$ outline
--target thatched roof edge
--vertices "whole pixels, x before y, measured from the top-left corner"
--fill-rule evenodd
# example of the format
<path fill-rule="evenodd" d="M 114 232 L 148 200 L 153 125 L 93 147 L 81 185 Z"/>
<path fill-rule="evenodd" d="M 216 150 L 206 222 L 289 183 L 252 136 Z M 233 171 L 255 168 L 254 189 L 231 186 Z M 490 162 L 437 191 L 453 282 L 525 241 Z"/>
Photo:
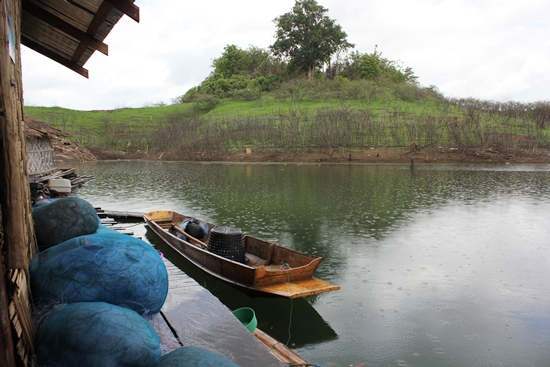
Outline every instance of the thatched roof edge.
<path fill-rule="evenodd" d="M 67 137 L 72 135 L 71 134 L 55 128 L 48 125 L 35 118 L 31 117 L 25 117 L 26 133 L 26 138 L 39 138 L 44 136 L 53 137 L 63 136 Z"/>

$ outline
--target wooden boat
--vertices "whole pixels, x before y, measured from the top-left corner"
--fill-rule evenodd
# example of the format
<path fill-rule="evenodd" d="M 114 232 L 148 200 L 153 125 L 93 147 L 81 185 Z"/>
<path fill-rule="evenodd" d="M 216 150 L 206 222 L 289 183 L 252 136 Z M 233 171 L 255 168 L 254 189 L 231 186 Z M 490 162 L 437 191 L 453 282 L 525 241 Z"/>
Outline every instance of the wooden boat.
<path fill-rule="evenodd" d="M 213 229 L 221 228 L 212 224 L 203 222 L 208 233 L 202 241 L 188 234 L 179 227 L 182 222 L 195 219 L 172 211 L 155 211 L 144 214 L 144 219 L 148 226 L 164 241 L 200 269 L 230 284 L 260 293 L 291 298 L 296 298 L 323 293 L 340 289 L 339 286 L 314 278 L 313 274 L 323 258 L 306 254 L 247 235 L 243 235 L 245 261 L 239 262 L 213 252 L 208 249 L 209 238 Z"/>

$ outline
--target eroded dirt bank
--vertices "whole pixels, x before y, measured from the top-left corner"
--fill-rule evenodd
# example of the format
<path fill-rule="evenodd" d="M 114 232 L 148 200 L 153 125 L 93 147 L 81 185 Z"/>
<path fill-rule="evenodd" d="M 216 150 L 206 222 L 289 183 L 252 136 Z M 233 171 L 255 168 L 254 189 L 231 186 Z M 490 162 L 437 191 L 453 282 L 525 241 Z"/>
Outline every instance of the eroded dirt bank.
<path fill-rule="evenodd" d="M 148 152 L 147 154 L 139 152 L 93 152 L 99 160 L 125 159 L 201 161 L 240 162 L 292 162 L 315 163 L 410 163 L 412 159 L 416 163 L 546 163 L 550 163 L 550 152 L 543 151 L 520 155 L 505 154 L 492 149 L 488 149 L 478 152 L 464 152 L 454 149 L 436 149 L 412 151 L 404 148 L 394 148 L 383 147 L 364 150 L 356 150 L 343 152 L 335 152 L 331 155 L 327 153 L 279 153 L 255 151 L 251 149 L 229 153 L 204 153 L 184 154 L 176 152 Z"/>

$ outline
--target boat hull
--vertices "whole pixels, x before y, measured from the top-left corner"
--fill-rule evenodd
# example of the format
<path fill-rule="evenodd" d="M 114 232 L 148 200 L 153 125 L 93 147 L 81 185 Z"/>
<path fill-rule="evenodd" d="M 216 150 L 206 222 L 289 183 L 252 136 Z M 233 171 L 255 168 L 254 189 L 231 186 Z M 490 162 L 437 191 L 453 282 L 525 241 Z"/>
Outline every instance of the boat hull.
<path fill-rule="evenodd" d="M 190 218 L 181 214 L 170 211 L 156 211 L 143 214 L 148 226 L 165 242 L 177 251 L 194 265 L 211 275 L 231 284 L 257 292 L 291 298 L 295 298 L 327 292 L 339 289 L 336 285 L 314 278 L 313 274 L 317 268 L 322 258 L 306 254 L 274 244 L 249 236 L 244 236 L 246 258 L 251 260 L 246 264 L 231 260 L 209 251 L 206 244 L 192 237 L 183 240 L 168 231 L 169 228 Z M 215 225 L 208 224 L 211 229 Z"/>

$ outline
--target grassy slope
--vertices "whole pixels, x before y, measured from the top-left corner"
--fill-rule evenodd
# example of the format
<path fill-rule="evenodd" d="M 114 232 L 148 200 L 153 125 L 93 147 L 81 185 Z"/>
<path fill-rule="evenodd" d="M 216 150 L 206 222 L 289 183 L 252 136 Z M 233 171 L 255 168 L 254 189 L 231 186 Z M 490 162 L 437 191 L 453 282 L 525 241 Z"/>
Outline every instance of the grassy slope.
<path fill-rule="evenodd" d="M 502 151 L 548 148 L 548 131 L 536 127 L 540 123 L 531 119 L 523 106 L 513 111 L 514 105 L 506 104 L 504 114 L 502 105 L 497 103 L 469 100 L 464 103 L 451 102 L 433 90 L 409 85 L 376 85 L 365 81 L 343 85 L 332 83 L 297 83 L 285 85 L 279 90 L 252 101 L 238 101 L 226 98 L 208 106 L 208 99 L 178 105 L 93 111 L 77 111 L 54 107 L 25 107 L 25 114 L 39 119 L 50 125 L 70 133 L 87 148 L 98 147 L 104 150 L 124 150 L 130 141 L 133 150 L 175 150 L 183 153 L 241 149 L 252 144 L 273 151 L 304 151 L 314 149 L 331 153 L 333 150 L 376 145 L 408 147 L 410 140 L 422 145 L 438 141 L 438 145 L 457 146 L 480 151 L 489 147 L 496 147 Z M 509 138 L 514 134 L 530 137 L 528 141 L 514 141 Z M 550 110 L 547 102 L 543 107 Z"/>
<path fill-rule="evenodd" d="M 297 102 L 293 102 L 288 99 L 283 101 L 274 98 L 270 96 L 265 96 L 259 100 L 253 101 L 235 101 L 227 99 L 222 99 L 214 109 L 203 114 L 202 117 L 214 120 L 236 117 L 249 116 L 249 117 L 281 114 L 285 115 L 292 111 L 307 111 L 311 112 L 321 109 L 347 107 L 357 109 L 365 109 L 377 114 L 395 110 L 414 112 L 428 111 L 438 115 L 440 107 L 432 100 L 424 100 L 413 102 L 398 100 L 394 98 L 380 99 L 372 102 L 353 100 L 345 100 L 333 98 L 323 99 L 303 98 Z M 188 113 L 193 109 L 194 103 L 164 106 L 135 108 L 125 108 L 113 110 L 103 110 L 83 111 L 67 109 L 60 107 L 25 106 L 25 115 L 36 118 L 52 126 L 77 135 L 84 128 L 101 134 L 107 124 L 140 128 L 154 127 L 159 122 L 165 121 L 169 116 Z"/>

